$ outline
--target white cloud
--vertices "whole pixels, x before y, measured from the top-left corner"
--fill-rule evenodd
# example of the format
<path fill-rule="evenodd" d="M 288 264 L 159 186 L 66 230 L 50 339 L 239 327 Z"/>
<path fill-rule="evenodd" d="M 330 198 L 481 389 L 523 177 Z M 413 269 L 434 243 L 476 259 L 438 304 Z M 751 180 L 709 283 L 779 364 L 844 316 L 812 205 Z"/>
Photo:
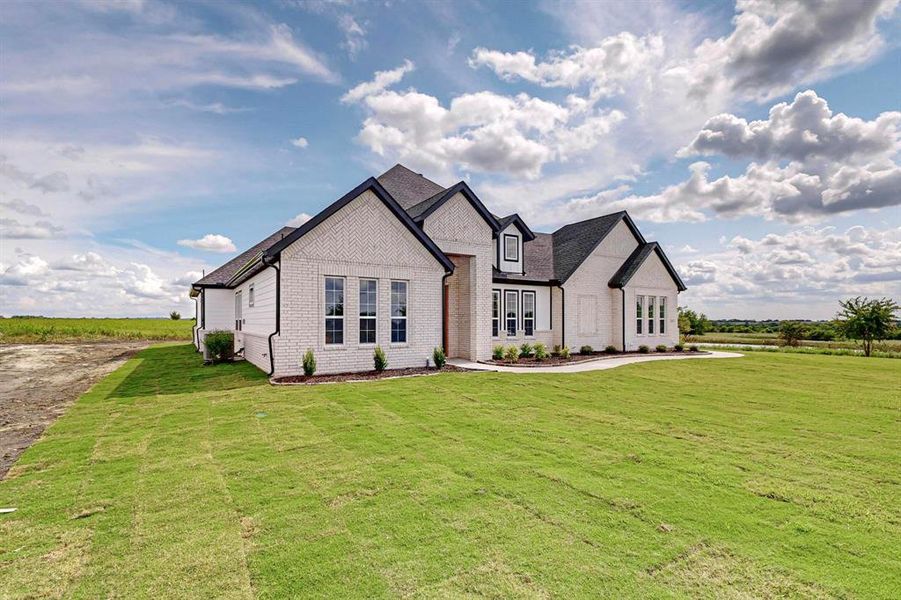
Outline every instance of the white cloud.
<path fill-rule="evenodd" d="M 338 17 L 338 26 L 346 38 L 341 45 L 347 52 L 351 59 L 355 59 L 359 53 L 367 47 L 366 32 L 363 26 L 350 14 L 343 14 Z"/>
<path fill-rule="evenodd" d="M 303 149 L 308 148 L 309 144 L 308 140 L 304 137 L 300 137 L 291 140 L 290 143 L 294 146 L 298 148 Z"/>
<path fill-rule="evenodd" d="M 286 225 L 290 227 L 300 227 L 311 219 L 313 215 L 303 212 L 297 215 L 288 221 Z"/>
<path fill-rule="evenodd" d="M 342 103 L 356 103 L 368 96 L 373 95 L 384 90 L 394 84 L 399 82 L 405 75 L 414 69 L 414 63 L 409 60 L 405 60 L 403 64 L 395 69 L 383 71 L 377 71 L 374 75 L 373 80 L 367 82 L 363 82 L 354 87 L 343 95 L 341 99 Z"/>
<path fill-rule="evenodd" d="M 7 218 L 0 218 L 0 233 L 4 239 L 48 239 L 60 237 L 64 229 L 48 221 L 44 220 L 37 221 L 32 224 L 28 224 L 22 223 L 15 219 Z"/>
<path fill-rule="evenodd" d="M 179 240 L 177 243 L 182 246 L 200 250 L 222 253 L 231 253 L 236 252 L 236 248 L 234 244 L 228 237 L 217 234 L 205 234 L 202 238 L 194 240 L 188 239 Z"/>
<path fill-rule="evenodd" d="M 41 208 L 37 205 L 28 203 L 20 199 L 12 199 L 14 200 L 0 201 L 0 206 L 17 213 L 30 216 L 45 216 L 45 214 Z"/>
<path fill-rule="evenodd" d="M 176 99 L 165 103 L 166 106 L 182 108 L 194 111 L 210 113 L 218 115 L 224 115 L 245 112 L 249 111 L 249 108 L 239 107 L 230 107 L 220 102 L 202 103 L 197 103 L 184 99 Z"/>

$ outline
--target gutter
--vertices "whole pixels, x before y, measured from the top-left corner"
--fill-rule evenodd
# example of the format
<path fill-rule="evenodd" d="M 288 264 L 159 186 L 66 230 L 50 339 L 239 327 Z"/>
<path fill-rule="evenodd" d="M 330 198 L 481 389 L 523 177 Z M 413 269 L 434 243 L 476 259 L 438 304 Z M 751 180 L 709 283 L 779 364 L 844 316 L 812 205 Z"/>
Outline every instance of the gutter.
<path fill-rule="evenodd" d="M 268 374 L 271 377 L 274 373 L 275 369 L 273 349 L 273 337 L 280 334 L 280 268 L 274 263 L 267 263 L 265 256 L 262 262 L 276 271 L 276 289 L 275 308 L 276 312 L 275 317 L 275 330 L 268 336 L 268 347 L 270 362 L 270 370 Z"/>
<path fill-rule="evenodd" d="M 622 293 L 622 340 L 623 352 L 626 352 L 626 316 L 625 312 L 626 308 L 626 298 L 625 291 L 624 287 L 620 288 Z"/>
<path fill-rule="evenodd" d="M 564 347 L 566 346 L 565 339 L 565 290 L 561 284 L 560 288 L 561 292 L 561 346 Z"/>

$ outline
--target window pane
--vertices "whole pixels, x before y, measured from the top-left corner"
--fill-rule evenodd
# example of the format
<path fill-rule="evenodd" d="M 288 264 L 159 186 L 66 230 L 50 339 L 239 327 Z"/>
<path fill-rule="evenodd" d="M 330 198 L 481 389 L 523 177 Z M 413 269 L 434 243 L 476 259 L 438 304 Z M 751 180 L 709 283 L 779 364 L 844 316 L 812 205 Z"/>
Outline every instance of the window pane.
<path fill-rule="evenodd" d="M 508 336 L 515 336 L 518 323 L 518 296 L 516 292 L 505 292 L 505 308 L 506 328 Z"/>
<path fill-rule="evenodd" d="M 377 282 L 374 280 L 360 280 L 359 303 L 359 312 L 360 316 L 376 317 L 377 308 Z"/>
<path fill-rule="evenodd" d="M 371 344 L 376 343 L 376 318 L 360 318 L 360 344 Z"/>
<path fill-rule="evenodd" d="M 326 344 L 343 344 L 343 319 L 327 318 L 326 321 Z"/>
<path fill-rule="evenodd" d="M 344 280 L 340 278 L 326 278 L 325 283 L 325 292 L 326 316 L 343 316 L 344 312 Z"/>
<path fill-rule="evenodd" d="M 518 260 L 518 238 L 510 235 L 504 235 L 504 256 L 505 260 L 516 261 Z"/>
<path fill-rule="evenodd" d="M 500 292 L 495 290 L 492 294 L 492 337 L 498 337 L 499 333 L 500 309 Z"/>
<path fill-rule="evenodd" d="M 643 304 L 644 296 L 636 296 L 636 317 L 640 319 L 643 315 Z"/>
<path fill-rule="evenodd" d="M 403 317 L 407 316 L 407 286 L 406 282 L 391 281 L 391 317 Z"/>
<path fill-rule="evenodd" d="M 407 329 L 406 331 L 407 324 L 406 319 L 400 318 L 391 318 L 391 343 L 404 343 L 407 339 Z"/>

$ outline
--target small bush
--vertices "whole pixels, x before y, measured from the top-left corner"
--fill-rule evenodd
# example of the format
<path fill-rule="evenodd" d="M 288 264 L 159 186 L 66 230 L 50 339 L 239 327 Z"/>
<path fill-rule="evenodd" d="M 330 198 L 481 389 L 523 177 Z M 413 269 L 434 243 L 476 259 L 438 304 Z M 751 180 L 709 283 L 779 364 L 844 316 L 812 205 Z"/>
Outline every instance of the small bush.
<path fill-rule="evenodd" d="M 656 351 L 660 353 L 667 352 L 668 348 L 665 344 L 660 344 L 656 346 Z"/>
<path fill-rule="evenodd" d="M 533 352 L 533 346 L 528 343 L 523 343 L 520 347 L 520 356 L 524 358 L 528 358 L 532 356 Z"/>
<path fill-rule="evenodd" d="M 502 360 L 504 357 L 504 347 L 501 345 L 494 345 L 492 352 L 492 358 L 495 360 Z"/>
<path fill-rule="evenodd" d="M 519 358 L 519 349 L 515 345 L 511 345 L 506 348 L 504 355 L 504 359 L 510 362 L 517 362 Z"/>
<path fill-rule="evenodd" d="M 559 356 L 561 352 L 561 346 L 559 345 L 555 345 L 553 346 L 552 355 L 555 356 Z"/>
<path fill-rule="evenodd" d="M 564 359 L 569 359 L 571 355 L 571 352 L 568 346 L 563 346 L 559 352 L 559 356 Z"/>
<path fill-rule="evenodd" d="M 699 351 L 699 347 L 696 345 L 693 345 L 689 346 L 689 351 L 692 352 L 697 352 Z"/>
<path fill-rule="evenodd" d="M 182 318 L 181 317 L 180 313 L 176 311 L 172 311 L 169 316 L 171 320 L 179 320 Z"/>
<path fill-rule="evenodd" d="M 613 354 L 617 353 L 617 349 L 614 345 L 609 345 L 605 347 L 605 353 L 609 354 Z"/>
<path fill-rule="evenodd" d="M 650 350 L 649 346 L 645 345 L 640 345 L 638 349 L 639 353 L 646 354 L 650 352 Z"/>
<path fill-rule="evenodd" d="M 580 354 L 585 355 L 592 354 L 593 350 L 592 346 L 588 345 L 584 345 L 580 348 L 579 352 Z"/>
<path fill-rule="evenodd" d="M 677 352 L 683 352 L 685 348 L 685 346 L 681 343 L 679 343 L 674 346 L 674 350 Z"/>
<path fill-rule="evenodd" d="M 374 367 L 377 372 L 383 371 L 387 368 L 388 364 L 388 360 L 386 355 L 384 351 L 381 347 L 377 345 L 374 351 L 373 360 L 374 358 Z"/>
<path fill-rule="evenodd" d="M 433 361 L 437 369 L 441 369 L 445 366 L 446 362 L 446 356 L 444 350 L 440 347 L 435 347 L 433 351 Z"/>
<path fill-rule="evenodd" d="M 545 344 L 539 342 L 534 345 L 534 356 L 536 360 L 543 360 L 548 357 L 548 353 Z"/>
<path fill-rule="evenodd" d="M 312 349 L 307 349 L 303 356 L 302 361 L 303 371 L 305 376 L 310 377 L 314 375 L 317 368 L 316 360 Z"/>
<path fill-rule="evenodd" d="M 213 362 L 218 363 L 232 360 L 234 353 L 234 337 L 232 332 L 226 331 L 212 331 L 205 336 L 204 342 Z"/>

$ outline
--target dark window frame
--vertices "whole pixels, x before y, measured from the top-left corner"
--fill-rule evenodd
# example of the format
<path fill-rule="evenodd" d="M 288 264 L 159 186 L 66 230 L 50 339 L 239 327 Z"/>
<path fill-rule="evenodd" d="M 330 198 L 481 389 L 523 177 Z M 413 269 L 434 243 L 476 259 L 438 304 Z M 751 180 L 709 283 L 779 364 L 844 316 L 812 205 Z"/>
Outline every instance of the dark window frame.
<path fill-rule="evenodd" d="M 519 262 L 520 258 L 520 244 L 519 237 L 513 234 L 503 234 L 503 240 L 504 260 L 508 262 Z M 515 252 L 515 256 L 511 258 L 508 253 L 508 246 L 507 241 L 511 238 L 515 241 L 514 248 Z"/>
<path fill-rule="evenodd" d="M 502 310 L 502 291 L 499 289 L 492 289 L 492 338 L 499 338 L 500 334 L 500 326 Z M 496 297 L 497 301 L 496 306 L 494 302 Z M 495 313 L 495 307 L 497 312 Z"/>
<path fill-rule="evenodd" d="M 645 296 L 641 295 L 636 295 L 636 335 L 643 335 L 643 330 L 644 312 L 643 310 L 645 302 L 644 303 Z"/>
<path fill-rule="evenodd" d="M 324 343 L 328 346 L 341 346 L 345 344 L 346 324 L 345 316 L 347 299 L 346 296 L 346 278 L 342 276 L 324 276 L 324 297 L 325 301 L 323 306 L 324 310 Z M 340 315 L 337 310 L 333 314 L 329 314 L 329 292 L 337 293 L 339 290 L 336 288 L 329 290 L 329 280 L 340 282 L 340 302 L 334 302 L 336 310 L 340 306 Z M 340 321 L 340 330 L 334 328 L 334 325 Z M 332 337 L 330 341 L 330 333 Z"/>
<path fill-rule="evenodd" d="M 373 278 L 360 278 L 358 289 L 358 314 L 359 324 L 358 341 L 360 345 L 373 345 L 377 344 L 378 334 L 378 280 Z M 364 301 L 363 296 L 364 283 L 368 284 L 370 283 L 374 284 L 374 309 L 371 314 L 363 314 Z M 365 333 L 370 333 L 370 330 L 372 335 L 372 341 L 362 339 Z M 372 324 L 371 330 L 367 326 L 364 330 L 364 322 Z"/>
<path fill-rule="evenodd" d="M 508 337 L 516 337 L 519 326 L 520 313 L 519 304 L 519 294 L 518 290 L 505 289 L 504 292 L 504 318 L 505 330 Z M 509 316 L 509 307 L 508 298 L 511 293 L 514 297 L 514 316 L 511 320 Z M 512 335 L 510 332 L 510 322 L 512 321 L 514 325 L 514 329 Z"/>
<path fill-rule="evenodd" d="M 389 310 L 390 322 L 390 338 L 392 344 L 407 344 L 409 335 L 409 282 L 405 280 L 391 280 L 390 285 L 390 293 L 391 293 Z M 394 314 L 395 310 L 395 284 L 399 284 L 403 285 L 404 294 L 403 313 L 401 317 Z M 401 334 L 404 339 L 399 339 Z M 403 327 L 399 328 L 402 323 Z"/>
<path fill-rule="evenodd" d="M 521 313 L 522 327 L 525 337 L 534 337 L 537 319 L 537 293 L 533 290 L 523 290 L 521 293 Z M 532 310 L 531 325 L 531 333 L 526 323 L 527 319 L 526 312 L 526 296 L 530 296 L 532 300 Z"/>
<path fill-rule="evenodd" d="M 662 296 L 658 298 L 658 316 L 659 326 L 658 335 L 666 335 L 666 329 L 665 325 L 667 298 L 666 296 Z"/>
<path fill-rule="evenodd" d="M 655 316 L 654 311 L 656 304 L 656 296 L 648 296 L 648 303 L 646 308 L 647 316 L 647 331 L 648 335 L 656 335 L 654 329 L 655 329 L 654 324 Z"/>

